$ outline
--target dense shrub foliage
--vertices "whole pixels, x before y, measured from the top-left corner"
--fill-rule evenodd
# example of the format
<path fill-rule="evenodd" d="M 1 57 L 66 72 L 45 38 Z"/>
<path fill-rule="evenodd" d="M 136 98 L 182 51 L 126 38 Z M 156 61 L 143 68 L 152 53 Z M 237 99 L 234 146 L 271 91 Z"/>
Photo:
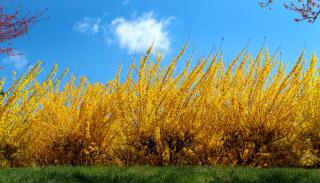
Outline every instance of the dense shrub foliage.
<path fill-rule="evenodd" d="M 306 64 L 302 54 L 290 70 L 280 61 L 266 52 L 260 51 L 255 59 L 244 50 L 232 61 L 224 64 L 220 53 L 204 58 L 200 58 L 197 64 L 191 67 L 191 59 L 182 60 L 186 47 L 164 68 L 160 66 L 162 55 L 152 53 L 151 47 L 138 64 L 133 63 L 125 79 L 120 80 L 120 68 L 115 78 L 107 83 L 91 83 L 83 76 L 78 83 L 74 77 L 62 87 L 59 83 L 65 72 L 56 78 L 57 66 L 55 66 L 45 80 L 40 82 L 35 78 L 41 70 L 40 63 L 20 76 L 0 99 L 0 167 L 17 166 L 56 165 L 60 164 L 75 165 L 125 165 L 140 164 L 163 165 L 207 164 L 214 165 L 219 164 L 246 165 L 263 167 L 270 166 L 297 166 L 320 167 L 320 70 L 315 56 Z M 185 62 L 185 67 L 177 71 L 177 62 Z"/>

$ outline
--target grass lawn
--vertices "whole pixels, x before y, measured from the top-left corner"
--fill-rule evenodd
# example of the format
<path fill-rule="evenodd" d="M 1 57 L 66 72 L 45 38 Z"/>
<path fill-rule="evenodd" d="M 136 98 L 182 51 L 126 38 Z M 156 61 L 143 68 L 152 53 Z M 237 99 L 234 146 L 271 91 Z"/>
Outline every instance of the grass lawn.
<path fill-rule="evenodd" d="M 264 182 L 268 183 L 273 182 L 320 182 L 320 169 L 305 169 L 283 168 L 258 169 L 246 167 L 239 167 L 235 168 L 229 167 L 188 166 L 175 166 L 163 167 L 141 166 L 135 166 L 131 167 L 54 167 L 32 168 L 20 168 L 0 169 L 0 182 L 8 183 L 13 182 L 21 183 L 26 182 L 34 183 L 39 182 L 43 183 L 68 182 L 152 182 L 231 182 Z"/>

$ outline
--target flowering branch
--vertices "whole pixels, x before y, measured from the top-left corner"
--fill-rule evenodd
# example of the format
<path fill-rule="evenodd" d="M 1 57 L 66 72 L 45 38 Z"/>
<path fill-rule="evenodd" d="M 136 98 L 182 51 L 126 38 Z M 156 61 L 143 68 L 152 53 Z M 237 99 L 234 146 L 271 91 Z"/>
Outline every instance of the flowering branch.
<path fill-rule="evenodd" d="M 0 47 L 0 54 L 9 54 L 13 55 L 14 49 L 9 41 L 13 39 L 21 36 L 27 34 L 30 28 L 35 22 L 39 21 L 42 16 L 44 15 L 47 10 L 48 9 L 46 9 L 42 11 L 38 11 L 31 15 L 30 12 L 23 16 L 21 16 L 21 12 L 20 8 L 17 8 L 14 12 L 10 13 L 6 13 L 5 10 L 4 5 L 0 5 L 0 43 L 8 43 L 9 47 L 3 48 L 5 47 Z"/>
<path fill-rule="evenodd" d="M 295 0 L 298 2 L 294 3 L 290 2 L 291 3 L 284 3 L 284 7 L 289 10 L 297 12 L 299 15 L 300 13 L 300 18 L 294 18 L 294 21 L 298 22 L 302 21 L 306 21 L 309 23 L 314 23 L 318 17 L 320 13 L 320 0 Z M 262 7 L 269 7 L 270 9 L 270 4 L 271 4 L 275 1 L 271 0 L 262 0 L 264 1 L 260 1 L 259 4 Z"/>

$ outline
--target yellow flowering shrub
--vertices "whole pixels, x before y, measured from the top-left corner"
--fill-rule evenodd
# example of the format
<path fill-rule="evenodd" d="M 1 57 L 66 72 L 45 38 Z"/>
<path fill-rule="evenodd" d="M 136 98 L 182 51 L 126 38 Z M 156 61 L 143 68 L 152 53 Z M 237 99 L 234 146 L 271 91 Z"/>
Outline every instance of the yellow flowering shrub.
<path fill-rule="evenodd" d="M 60 82 L 66 72 L 56 78 L 57 66 L 54 66 L 44 81 L 39 82 L 36 77 L 41 70 L 40 63 L 20 76 L 0 99 L 0 166 L 24 166 L 65 164 L 70 165 L 127 165 L 140 164 L 163 165 L 207 164 L 212 165 L 246 165 L 262 167 L 273 166 L 301 166 L 318 167 L 320 163 L 320 72 L 316 58 L 314 55 L 307 66 L 302 53 L 290 70 L 274 56 L 270 56 L 267 51 L 260 50 L 255 59 L 244 50 L 226 65 L 220 52 L 201 59 L 192 67 L 192 58 L 183 61 L 186 45 L 166 68 L 161 66 L 162 55 L 157 53 L 153 54 L 151 47 L 138 63 L 133 62 L 125 79 L 120 79 L 121 66 L 114 79 L 106 83 L 90 83 L 84 76 L 78 80 L 73 76 L 62 88 Z M 184 62 L 185 66 L 180 71 L 175 70 L 179 62 Z"/>

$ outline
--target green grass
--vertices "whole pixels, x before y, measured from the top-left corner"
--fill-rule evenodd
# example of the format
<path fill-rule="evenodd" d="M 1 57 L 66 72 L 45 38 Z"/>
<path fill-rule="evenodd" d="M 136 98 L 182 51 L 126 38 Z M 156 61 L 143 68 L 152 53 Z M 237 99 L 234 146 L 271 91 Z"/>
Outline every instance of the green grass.
<path fill-rule="evenodd" d="M 188 166 L 175 166 L 163 167 L 141 166 L 135 166 L 131 167 L 54 167 L 32 168 L 20 168 L 0 169 L 0 182 L 10 183 L 11 182 L 49 183 L 62 182 L 112 182 L 193 182 L 255 182 L 259 183 L 284 182 L 320 182 L 320 169 L 306 169 L 284 168 L 259 169 L 246 167 L 239 167 L 235 168 L 229 167 Z"/>

